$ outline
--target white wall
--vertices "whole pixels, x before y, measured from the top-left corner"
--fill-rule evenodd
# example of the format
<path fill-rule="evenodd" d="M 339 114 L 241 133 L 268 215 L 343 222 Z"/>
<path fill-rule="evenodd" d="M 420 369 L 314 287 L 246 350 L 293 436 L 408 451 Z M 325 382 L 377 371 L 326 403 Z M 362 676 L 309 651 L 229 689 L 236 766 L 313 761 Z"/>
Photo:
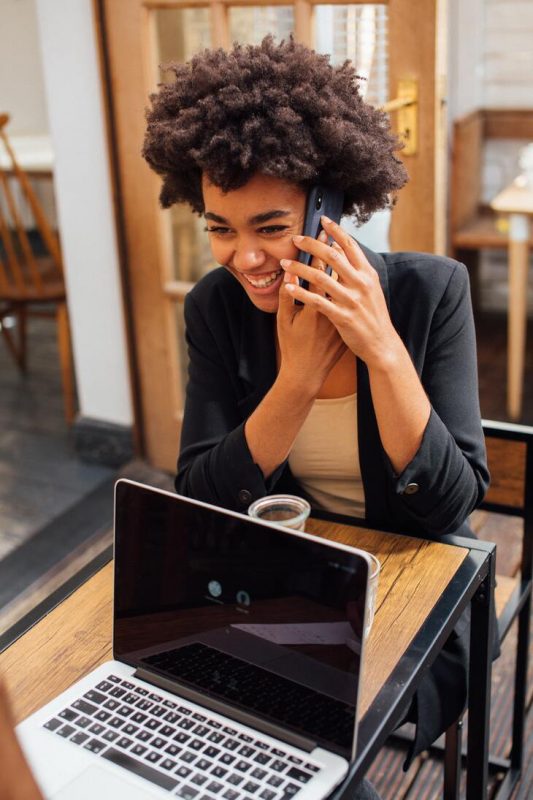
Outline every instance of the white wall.
<path fill-rule="evenodd" d="M 39 33 L 51 135 L 56 156 L 55 189 L 65 266 L 81 416 L 130 426 L 133 420 L 116 240 L 96 44 L 91 0 L 36 0 Z"/>
<path fill-rule="evenodd" d="M 32 135 L 47 134 L 49 127 L 47 117 L 41 57 L 39 45 L 35 0 L 0 0 L 0 111 L 9 113 L 11 117 L 9 128 L 10 135 Z"/>
<path fill-rule="evenodd" d="M 448 46 L 448 86 L 449 122 L 483 106 L 484 80 L 484 37 L 486 0 L 448 0 L 449 25 Z"/>

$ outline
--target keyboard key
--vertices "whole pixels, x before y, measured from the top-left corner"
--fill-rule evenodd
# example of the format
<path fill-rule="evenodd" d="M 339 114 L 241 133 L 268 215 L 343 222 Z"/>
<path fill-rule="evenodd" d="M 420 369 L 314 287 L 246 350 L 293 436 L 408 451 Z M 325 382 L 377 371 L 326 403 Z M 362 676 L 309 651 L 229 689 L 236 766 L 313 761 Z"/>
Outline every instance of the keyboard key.
<path fill-rule="evenodd" d="M 175 794 L 179 797 L 184 798 L 184 800 L 194 800 L 197 796 L 200 791 L 191 786 L 187 785 L 183 785 L 177 790 Z"/>
<path fill-rule="evenodd" d="M 238 751 L 238 753 L 244 757 L 248 758 L 254 755 L 255 754 L 255 750 L 251 747 L 245 745 L 241 747 Z"/>
<path fill-rule="evenodd" d="M 206 720 L 206 718 L 205 716 L 197 712 L 193 714 L 193 719 L 198 720 L 196 721 L 202 722 Z"/>
<path fill-rule="evenodd" d="M 124 680 L 120 682 L 122 686 L 129 690 L 133 690 L 135 688 L 133 683 Z"/>
<path fill-rule="evenodd" d="M 119 717 L 113 717 L 113 718 L 109 720 L 108 724 L 112 727 L 116 729 L 120 728 L 123 724 L 124 724 L 125 720 Z"/>
<path fill-rule="evenodd" d="M 287 757 L 287 753 L 277 748 L 272 748 L 272 753 L 277 756 L 283 758 Z"/>
<path fill-rule="evenodd" d="M 294 764 L 299 765 L 301 765 L 303 762 L 304 761 L 300 758 L 293 755 L 290 755 L 289 757 L 289 761 Z"/>
<path fill-rule="evenodd" d="M 299 782 L 299 783 L 304 784 L 308 782 L 312 777 L 312 775 L 296 767 L 292 767 L 285 776 Z"/>
<path fill-rule="evenodd" d="M 211 774 L 215 777 L 220 778 L 222 778 L 227 774 L 228 770 L 220 766 L 217 766 L 213 769 Z"/>
<path fill-rule="evenodd" d="M 89 731 L 98 736 L 98 735 L 102 734 L 105 730 L 104 726 L 98 723 L 94 723 L 94 724 L 90 726 Z"/>
<path fill-rule="evenodd" d="M 179 743 L 184 744 L 190 740 L 191 736 L 190 735 L 185 733 L 185 732 L 180 731 L 175 735 L 174 739 L 179 742 Z"/>
<path fill-rule="evenodd" d="M 108 711 L 103 711 L 105 710 L 101 709 L 95 714 L 95 719 L 96 719 L 101 722 L 106 722 L 112 715 L 112 713 Z"/>
<path fill-rule="evenodd" d="M 160 721 L 155 718 L 150 718 L 146 723 L 146 728 L 153 731 L 157 730 L 163 725 Z"/>
<path fill-rule="evenodd" d="M 103 692 L 107 692 L 113 688 L 113 684 L 111 682 L 107 681 L 102 681 L 95 687 L 99 690 Z"/>
<path fill-rule="evenodd" d="M 102 694 L 102 693 L 95 690 L 90 690 L 84 694 L 84 698 L 88 700 L 93 703 L 101 704 L 107 699 L 106 695 Z"/>
<path fill-rule="evenodd" d="M 197 756 L 196 754 L 191 752 L 192 751 L 185 751 L 180 754 L 179 759 L 184 762 L 187 763 L 192 763 L 196 760 Z"/>
<path fill-rule="evenodd" d="M 131 749 L 130 753 L 134 755 L 139 755 L 139 756 L 146 752 L 147 748 L 145 745 L 139 744 L 135 744 Z"/>
<path fill-rule="evenodd" d="M 162 755 L 159 753 L 154 751 L 150 751 L 146 757 L 147 761 L 148 761 L 152 763 L 156 763 L 161 759 Z"/>
<path fill-rule="evenodd" d="M 192 711 L 188 708 L 183 706 L 178 706 L 178 711 L 182 714 L 183 714 L 187 716 L 191 715 Z"/>
<path fill-rule="evenodd" d="M 52 731 L 54 731 L 62 725 L 63 723 L 61 720 L 54 718 L 51 719 L 42 726 Z"/>
<path fill-rule="evenodd" d="M 160 762 L 159 766 L 162 768 L 170 771 L 171 770 L 176 766 L 176 761 L 173 761 L 175 760 L 169 758 L 165 758 L 164 760 Z"/>
<path fill-rule="evenodd" d="M 283 791 L 281 796 L 281 800 L 290 800 L 301 790 L 301 786 L 294 784 L 289 783 L 287 786 L 283 787 Z"/>
<path fill-rule="evenodd" d="M 282 778 L 276 775 L 272 775 L 267 781 L 267 783 L 275 788 L 279 787 L 283 782 Z"/>
<path fill-rule="evenodd" d="M 235 773 L 233 773 L 227 777 L 227 782 L 233 785 L 238 785 L 242 783 L 244 779 L 242 776 Z"/>
<path fill-rule="evenodd" d="M 154 704 L 153 702 L 152 702 L 147 699 L 144 699 L 139 702 L 138 702 L 136 707 L 138 710 L 145 711 L 151 709 Z"/>
<path fill-rule="evenodd" d="M 138 701 L 138 697 L 133 692 L 128 692 L 122 699 L 123 703 L 134 704 Z"/>
<path fill-rule="evenodd" d="M 113 675 L 109 675 L 107 679 L 109 681 L 113 683 L 120 683 L 120 679 L 117 676 Z"/>
<path fill-rule="evenodd" d="M 222 728 L 223 732 L 231 736 L 235 736 L 237 735 L 237 731 L 230 727 L 226 726 Z M 227 790 L 232 792 L 234 791 L 232 790 Z"/>
<path fill-rule="evenodd" d="M 150 700 L 157 702 L 155 703 L 159 703 L 163 702 L 163 698 L 157 694 L 153 693 L 150 693 L 148 696 Z"/>
<path fill-rule="evenodd" d="M 178 724 L 179 727 L 185 730 L 189 730 L 196 725 L 192 719 L 182 719 Z"/>
<path fill-rule="evenodd" d="M 74 733 L 76 729 L 72 726 L 67 724 L 64 725 L 56 731 L 56 733 L 64 738 L 68 738 L 70 735 Z"/>
<path fill-rule="evenodd" d="M 163 702 L 163 705 L 168 708 L 173 709 L 177 708 L 177 703 L 167 699 L 166 698 Z"/>
<path fill-rule="evenodd" d="M 203 725 L 197 725 L 192 731 L 192 733 L 198 736 L 204 736 L 208 734 L 210 730 L 207 726 Z"/>
<path fill-rule="evenodd" d="M 205 788 L 209 791 L 215 794 L 219 792 L 224 788 L 222 783 L 220 783 L 216 781 L 211 781 Z"/>
<path fill-rule="evenodd" d="M 254 761 L 262 765 L 268 764 L 271 760 L 271 756 L 270 756 L 265 753 L 260 753 L 255 757 Z"/>
<path fill-rule="evenodd" d="M 119 736 L 120 735 L 117 731 L 109 730 L 108 730 L 104 733 L 103 738 L 105 740 L 111 742 L 115 741 Z"/>
<path fill-rule="evenodd" d="M 159 717 L 163 717 L 167 712 L 168 714 L 167 709 L 160 705 L 155 705 L 157 706 L 152 707 L 150 711 L 154 716 Z"/>
<path fill-rule="evenodd" d="M 201 786 L 205 783 L 208 779 L 205 775 L 198 773 L 191 779 L 194 784 Z"/>
<path fill-rule="evenodd" d="M 175 725 L 179 720 L 181 718 L 179 714 L 175 712 L 171 711 L 170 711 L 162 718 L 166 721 L 173 725 Z"/>
<path fill-rule="evenodd" d="M 133 773 L 167 790 L 172 790 L 178 785 L 178 781 L 172 776 L 154 769 L 144 763 L 133 758 L 129 755 L 113 748 L 109 748 L 101 757 L 127 769 Z"/>
<path fill-rule="evenodd" d="M 85 716 L 82 716 L 77 718 L 75 722 L 76 725 L 82 728 L 86 728 L 94 721 L 89 718 Z"/>
<path fill-rule="evenodd" d="M 224 734 L 218 732 L 214 732 L 208 736 L 208 740 L 216 744 L 217 744 L 224 740 L 225 737 Z"/>
<path fill-rule="evenodd" d="M 227 765 L 232 764 L 235 760 L 237 758 L 229 753 L 223 753 L 219 760 L 220 762 L 225 764 Z"/>
<path fill-rule="evenodd" d="M 242 733 L 240 734 L 239 734 L 238 738 L 243 741 L 249 743 L 253 742 L 253 738 L 250 736 L 243 733 Z"/>
<path fill-rule="evenodd" d="M 132 741 L 132 740 L 126 737 L 122 737 L 116 741 L 116 746 L 121 748 L 122 749 L 128 749 L 133 742 Z"/>
<path fill-rule="evenodd" d="M 90 715 L 94 714 L 97 710 L 97 706 L 96 706 L 81 699 L 77 699 L 71 706 L 76 709 L 85 715 Z"/>
<path fill-rule="evenodd" d="M 252 777 L 258 780 L 262 780 L 268 773 L 264 770 L 257 768 L 252 771 L 251 776 Z"/>
<path fill-rule="evenodd" d="M 187 778 L 192 772 L 192 770 L 188 767 L 184 766 L 180 766 L 176 771 L 175 774 L 183 778 Z"/>
<path fill-rule="evenodd" d="M 160 749 L 166 745 L 168 741 L 158 736 L 153 738 L 151 742 L 151 746 L 157 748 L 155 749 Z"/>
<path fill-rule="evenodd" d="M 203 772 L 207 771 L 213 766 L 213 762 L 206 760 L 208 759 L 201 758 L 197 761 L 195 766 L 197 770 L 199 770 Z"/>
<path fill-rule="evenodd" d="M 134 737 L 142 742 L 146 742 L 149 741 L 152 737 L 153 734 L 149 731 L 145 730 L 140 730 L 138 734 Z"/>
<path fill-rule="evenodd" d="M 218 729 L 222 728 L 222 724 L 216 720 L 210 719 L 208 721 L 207 719 L 207 724 L 211 727 Z"/>
<path fill-rule="evenodd" d="M 70 708 L 62 710 L 59 714 L 59 718 L 60 717 L 65 720 L 70 722 L 77 718 L 79 715 L 77 712 Z"/>
<path fill-rule="evenodd" d="M 246 772 L 251 768 L 251 764 L 246 761 L 242 760 L 239 760 L 235 765 L 236 769 L 242 772 Z"/>
<path fill-rule="evenodd" d="M 121 715 L 121 716 L 128 717 L 133 713 L 134 709 L 125 705 L 122 705 L 117 711 L 117 713 Z"/>
<path fill-rule="evenodd" d="M 115 698 L 122 698 L 126 693 L 126 689 L 123 688 L 119 686 L 115 686 L 110 693 L 111 696 Z"/>
<path fill-rule="evenodd" d="M 96 739 L 92 739 L 84 745 L 84 749 L 86 749 L 94 753 L 99 753 L 105 749 L 106 745 L 104 742 Z"/>
<path fill-rule="evenodd" d="M 149 694 L 148 690 L 144 689 L 143 687 L 135 686 L 133 690 L 135 693 L 141 696 L 146 696 Z"/>
<path fill-rule="evenodd" d="M 216 756 L 220 754 L 220 749 L 213 746 L 207 746 L 203 752 L 203 755 L 207 758 L 216 758 Z"/>
<path fill-rule="evenodd" d="M 224 743 L 224 747 L 229 750 L 232 751 L 236 749 L 240 746 L 240 742 L 234 739 L 229 739 Z"/>
<path fill-rule="evenodd" d="M 228 789 L 227 791 L 223 793 L 222 797 L 226 800 L 236 800 L 240 796 L 238 792 L 232 789 Z"/>
<path fill-rule="evenodd" d="M 82 732 L 84 731 L 77 731 L 70 739 L 70 741 L 76 744 L 83 744 L 89 738 L 89 734 Z"/>
<path fill-rule="evenodd" d="M 251 781 L 247 781 L 249 782 L 245 783 L 243 787 L 242 786 L 243 791 L 246 791 L 252 794 L 256 792 L 260 785 Z"/>
<path fill-rule="evenodd" d="M 125 735 L 129 735 L 127 736 L 133 735 L 139 730 L 138 726 L 131 724 L 133 723 L 128 722 L 122 729 L 122 734 Z"/>
<path fill-rule="evenodd" d="M 193 739 L 189 744 L 190 748 L 195 751 L 199 751 L 204 747 L 205 743 L 205 742 L 200 739 Z"/>
<path fill-rule="evenodd" d="M 271 790 L 267 789 L 264 789 L 259 795 L 259 797 L 263 800 L 272 800 L 276 797 L 276 793 Z"/>
<path fill-rule="evenodd" d="M 136 712 L 131 718 L 131 722 L 134 723 L 140 723 L 144 722 L 147 718 L 147 715 L 139 712 Z"/>
<path fill-rule="evenodd" d="M 284 772 L 287 768 L 288 765 L 282 761 L 278 759 L 274 761 L 269 765 L 271 769 L 275 770 L 277 772 Z"/>
<path fill-rule="evenodd" d="M 265 750 L 269 750 L 269 745 L 266 744 L 266 743 L 259 740 L 254 741 L 254 746 L 258 749 Z"/>
<path fill-rule="evenodd" d="M 320 767 L 310 763 L 305 763 L 304 767 L 310 771 L 315 773 L 320 771 Z"/>
<path fill-rule="evenodd" d="M 105 702 L 103 708 L 111 710 L 109 711 L 113 711 L 115 710 L 121 705 L 119 701 L 114 699 L 110 699 Z"/>
<path fill-rule="evenodd" d="M 172 756 L 176 756 L 181 750 L 182 749 L 174 744 L 170 744 L 165 750 L 165 752 Z"/>

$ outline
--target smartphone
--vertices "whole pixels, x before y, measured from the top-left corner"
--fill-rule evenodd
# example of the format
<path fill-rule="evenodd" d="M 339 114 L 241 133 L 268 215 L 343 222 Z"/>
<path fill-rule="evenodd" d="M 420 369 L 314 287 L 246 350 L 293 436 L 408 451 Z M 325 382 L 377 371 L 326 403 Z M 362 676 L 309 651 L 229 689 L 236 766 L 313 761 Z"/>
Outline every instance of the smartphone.
<path fill-rule="evenodd" d="M 336 189 L 315 184 L 308 192 L 303 234 L 316 239 L 322 230 L 321 219 L 322 214 L 328 217 L 333 221 L 339 224 L 342 213 L 344 201 L 344 193 Z M 298 260 L 306 265 L 310 265 L 313 256 L 308 253 L 301 251 Z M 299 277 L 299 283 L 302 288 L 309 289 L 309 283 Z M 331 268 L 327 267 L 326 271 L 331 275 Z M 302 305 L 300 301 L 295 300 L 295 304 Z"/>

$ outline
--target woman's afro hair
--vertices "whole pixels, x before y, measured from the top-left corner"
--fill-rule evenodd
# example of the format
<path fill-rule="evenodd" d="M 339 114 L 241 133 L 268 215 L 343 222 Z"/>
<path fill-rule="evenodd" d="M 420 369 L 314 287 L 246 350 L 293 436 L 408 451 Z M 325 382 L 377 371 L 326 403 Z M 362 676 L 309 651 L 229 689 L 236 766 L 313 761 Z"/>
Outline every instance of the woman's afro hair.
<path fill-rule="evenodd" d="M 199 214 L 204 210 L 201 186 L 202 172 L 225 193 L 241 187 L 257 172 L 299 184 L 305 189 L 316 183 L 335 186 L 345 192 L 344 214 L 354 214 L 360 223 L 366 221 L 373 212 L 391 204 L 391 194 L 403 186 L 407 179 L 406 171 L 394 152 L 402 146 L 391 132 L 387 116 L 363 101 L 358 88 L 358 78 L 350 62 L 332 67 L 327 56 L 318 54 L 291 39 L 278 44 L 268 35 L 258 46 L 234 46 L 230 53 L 220 49 L 202 51 L 185 64 L 173 63 L 165 68 L 174 73 L 175 79 L 160 86 L 158 94 L 152 94 L 143 154 L 149 165 L 164 178 L 159 201 L 166 208 L 177 202 L 186 202 Z"/>

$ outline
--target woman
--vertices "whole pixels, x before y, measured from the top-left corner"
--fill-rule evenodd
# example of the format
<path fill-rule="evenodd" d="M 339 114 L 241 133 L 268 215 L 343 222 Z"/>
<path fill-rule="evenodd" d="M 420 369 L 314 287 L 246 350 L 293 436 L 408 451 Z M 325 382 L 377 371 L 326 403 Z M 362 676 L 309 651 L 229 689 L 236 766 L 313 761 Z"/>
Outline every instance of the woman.
<path fill-rule="evenodd" d="M 482 499 L 489 483 L 478 401 L 475 341 L 466 269 L 450 259 L 414 253 L 376 254 L 360 246 L 337 225 L 324 218 L 322 227 L 332 243 L 301 237 L 307 192 L 314 183 L 334 186 L 345 193 L 344 213 L 364 222 L 374 211 L 386 207 L 407 178 L 385 115 L 363 102 L 351 64 L 332 67 L 327 58 L 291 41 L 276 45 L 269 36 L 258 46 L 203 52 L 185 65 L 172 65 L 176 80 L 153 95 L 143 156 L 163 178 L 162 206 L 184 201 L 206 219 L 213 256 L 222 267 L 205 276 L 186 297 L 185 312 L 190 365 L 176 486 L 179 493 L 241 511 L 264 494 L 285 491 L 307 496 L 315 507 L 365 518 L 373 526 L 428 536 L 455 532 L 468 535 L 467 517 Z M 421 688 L 409 716 L 419 722 L 413 753 L 421 751 L 459 715 L 466 698 L 466 653 L 463 641 L 456 635 Z M 313 254 L 311 268 L 297 262 L 299 251 Z M 298 277 L 309 281 L 309 292 L 298 285 Z"/>

